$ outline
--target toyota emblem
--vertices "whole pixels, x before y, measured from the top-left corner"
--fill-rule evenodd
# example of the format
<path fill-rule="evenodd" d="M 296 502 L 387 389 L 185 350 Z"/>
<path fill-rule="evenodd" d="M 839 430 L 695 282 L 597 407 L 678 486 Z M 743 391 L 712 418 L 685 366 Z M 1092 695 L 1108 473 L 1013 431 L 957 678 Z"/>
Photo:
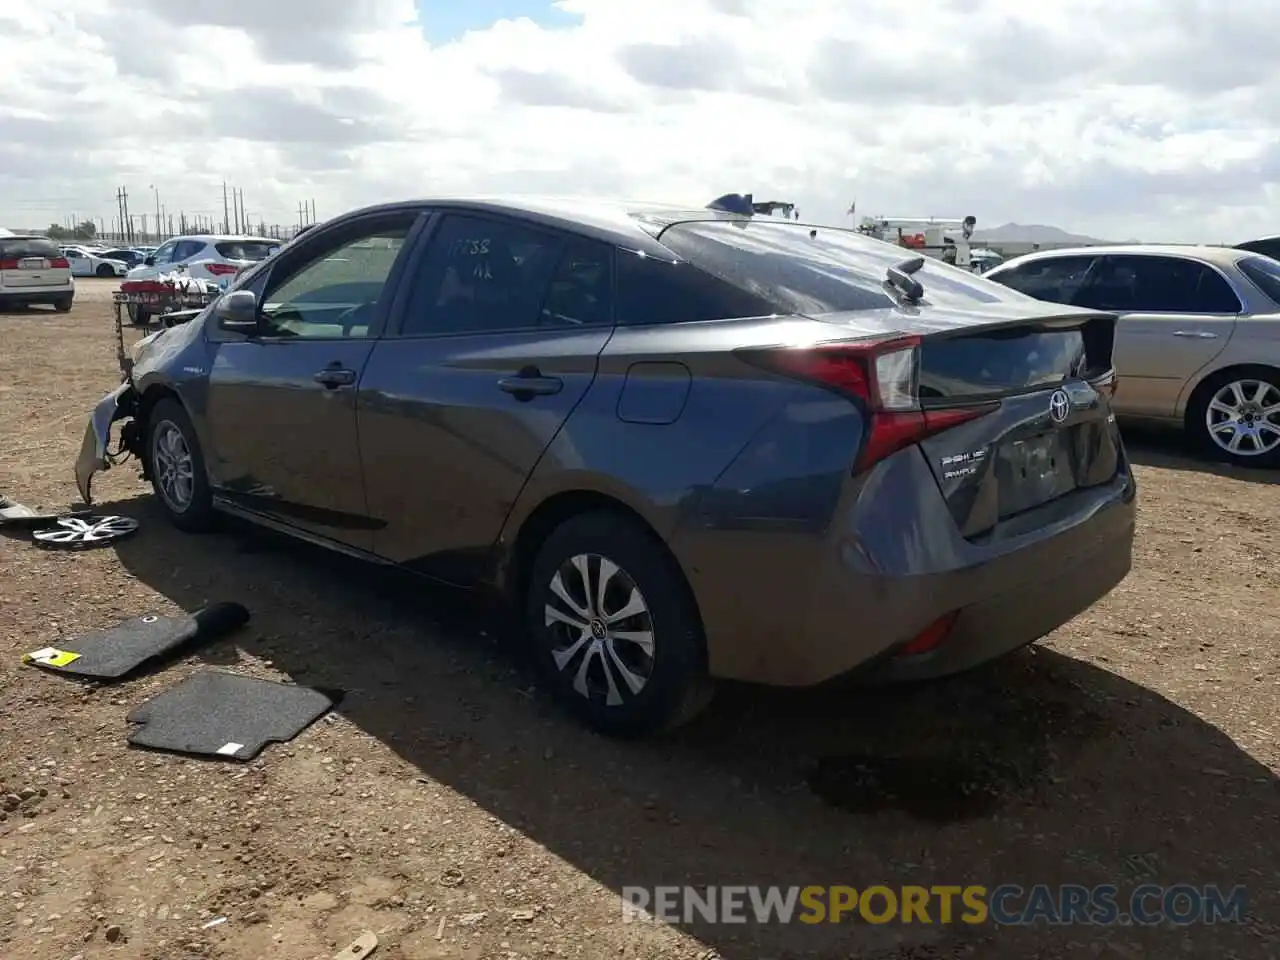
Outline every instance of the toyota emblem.
<path fill-rule="evenodd" d="M 1049 401 L 1049 413 L 1053 422 L 1061 424 L 1067 419 L 1071 409 L 1071 402 L 1066 390 L 1059 389 L 1052 394 Z"/>

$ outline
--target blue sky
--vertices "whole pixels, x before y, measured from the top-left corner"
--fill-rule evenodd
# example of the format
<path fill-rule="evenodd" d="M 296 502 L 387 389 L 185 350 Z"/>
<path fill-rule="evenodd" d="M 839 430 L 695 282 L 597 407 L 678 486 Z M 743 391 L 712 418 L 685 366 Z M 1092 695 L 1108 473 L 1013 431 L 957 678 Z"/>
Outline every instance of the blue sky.
<path fill-rule="evenodd" d="M 499 20 L 526 17 L 541 25 L 550 27 L 572 25 L 579 19 L 555 8 L 550 0 L 416 0 L 421 25 L 429 42 L 438 45 L 454 40 L 470 29 L 483 29 Z"/>

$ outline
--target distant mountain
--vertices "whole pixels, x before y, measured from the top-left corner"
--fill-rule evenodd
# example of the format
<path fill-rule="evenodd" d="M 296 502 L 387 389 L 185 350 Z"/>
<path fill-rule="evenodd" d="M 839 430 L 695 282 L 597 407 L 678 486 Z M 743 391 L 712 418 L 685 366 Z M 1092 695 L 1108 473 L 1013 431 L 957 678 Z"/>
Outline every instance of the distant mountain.
<path fill-rule="evenodd" d="M 1008 223 L 994 228 L 977 230 L 973 239 L 984 242 L 1002 241 L 1007 243 L 1089 245 L 1113 243 L 1118 241 L 1103 240 L 1079 234 L 1074 234 L 1054 226 Z"/>

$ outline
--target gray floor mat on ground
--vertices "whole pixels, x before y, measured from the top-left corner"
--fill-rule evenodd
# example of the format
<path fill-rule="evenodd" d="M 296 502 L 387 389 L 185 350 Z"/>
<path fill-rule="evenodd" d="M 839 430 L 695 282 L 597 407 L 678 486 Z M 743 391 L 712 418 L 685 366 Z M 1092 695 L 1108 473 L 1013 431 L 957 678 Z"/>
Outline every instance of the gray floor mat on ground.
<path fill-rule="evenodd" d="M 239 603 L 222 602 L 209 605 L 190 615 L 175 617 L 149 615 L 131 619 L 109 628 L 62 641 L 58 645 L 24 655 L 24 661 L 58 673 L 89 679 L 116 680 L 133 673 L 149 661 L 173 654 L 181 648 L 214 640 L 243 626 L 249 619 L 249 611 Z"/>
<path fill-rule="evenodd" d="M 163 750 L 245 761 L 253 759 L 269 742 L 287 742 L 332 708 L 336 700 L 334 695 L 311 688 L 256 679 L 220 671 L 201 671 L 132 710 L 127 721 L 140 725 L 128 735 L 129 744 Z"/>

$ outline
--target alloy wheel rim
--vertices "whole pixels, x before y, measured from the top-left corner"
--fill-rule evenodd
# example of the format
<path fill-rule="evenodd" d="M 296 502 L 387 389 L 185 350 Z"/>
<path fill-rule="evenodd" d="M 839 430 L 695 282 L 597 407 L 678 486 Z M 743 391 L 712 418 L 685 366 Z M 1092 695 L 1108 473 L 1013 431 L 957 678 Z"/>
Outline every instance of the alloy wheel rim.
<path fill-rule="evenodd" d="M 194 494 L 194 464 L 189 448 L 181 430 L 170 421 L 163 421 L 157 426 L 153 448 L 153 465 L 161 495 L 168 506 L 177 513 L 185 512 L 191 504 Z"/>
<path fill-rule="evenodd" d="M 1223 451 L 1238 457 L 1254 457 L 1270 453 L 1280 445 L 1280 388 L 1264 380 L 1244 379 L 1228 383 L 1215 392 L 1209 402 L 1205 415 L 1205 425 L 1211 440 Z"/>
<path fill-rule="evenodd" d="M 651 679 L 655 663 L 652 614 L 643 594 L 628 573 L 609 558 L 596 554 L 577 554 L 568 559 L 555 573 L 548 586 L 550 595 L 545 605 L 545 624 L 551 639 L 550 655 L 558 671 L 572 677 L 572 689 L 585 699 L 611 707 L 620 707 L 641 694 Z"/>

